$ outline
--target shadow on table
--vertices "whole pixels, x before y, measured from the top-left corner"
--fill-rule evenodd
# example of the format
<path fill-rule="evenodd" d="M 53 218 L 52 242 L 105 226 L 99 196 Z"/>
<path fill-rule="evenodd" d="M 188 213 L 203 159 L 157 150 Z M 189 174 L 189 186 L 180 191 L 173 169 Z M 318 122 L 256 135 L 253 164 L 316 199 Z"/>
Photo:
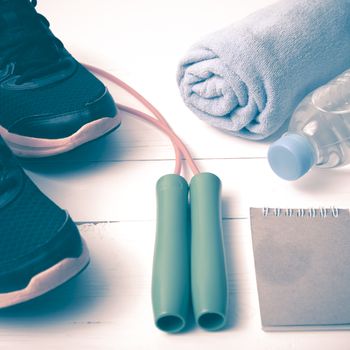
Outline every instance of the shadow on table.
<path fill-rule="evenodd" d="M 225 242 L 225 238 L 230 237 L 230 239 L 233 239 L 232 233 L 224 231 L 229 225 L 223 225 L 224 232 L 223 233 L 227 270 L 228 279 L 227 281 L 228 285 L 229 301 L 227 317 L 227 323 L 224 330 L 230 329 L 238 325 L 239 319 L 239 309 L 238 305 L 236 280 L 232 280 L 233 276 L 237 276 L 235 261 L 233 254 L 233 252 L 229 249 L 231 245 Z M 222 200 L 222 205 L 226 212 L 229 212 L 228 207 L 232 205 L 232 199 L 223 197 Z"/>
<path fill-rule="evenodd" d="M 122 152 L 120 144 L 121 133 L 117 131 L 114 131 L 109 134 L 81 146 L 69 152 L 55 156 L 44 158 L 20 159 L 20 163 L 24 168 L 37 173 L 44 174 L 57 174 L 72 173 L 84 171 L 93 171 L 97 168 L 101 168 L 111 162 L 121 158 L 120 154 Z"/>
<path fill-rule="evenodd" d="M 350 166 L 346 166 L 346 167 L 322 169 L 320 168 L 314 168 L 309 171 L 311 172 L 307 174 L 302 178 L 294 182 L 293 185 L 298 189 L 310 193 L 320 193 L 320 191 L 331 191 L 333 188 L 335 191 L 339 191 L 339 184 L 348 184 L 350 177 Z"/>
<path fill-rule="evenodd" d="M 84 271 L 74 278 L 63 285 L 44 295 L 28 302 L 0 310 L 0 326 L 13 327 L 31 327 L 55 325 L 69 321 L 71 324 L 75 320 L 81 318 L 81 315 L 96 307 L 101 298 L 92 290 L 91 286 L 102 285 L 106 285 L 106 281 L 100 268 L 95 263 L 93 268 L 87 267 Z"/>

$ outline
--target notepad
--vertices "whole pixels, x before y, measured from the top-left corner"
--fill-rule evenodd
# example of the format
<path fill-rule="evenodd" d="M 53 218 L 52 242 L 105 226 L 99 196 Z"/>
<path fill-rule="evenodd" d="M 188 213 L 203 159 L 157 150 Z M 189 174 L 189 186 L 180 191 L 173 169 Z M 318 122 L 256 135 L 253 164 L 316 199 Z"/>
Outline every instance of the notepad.
<path fill-rule="evenodd" d="M 261 320 L 263 329 L 267 331 L 291 330 L 350 329 L 350 215 L 349 210 L 341 209 L 284 209 L 252 208 L 250 212 L 252 237 Z"/>

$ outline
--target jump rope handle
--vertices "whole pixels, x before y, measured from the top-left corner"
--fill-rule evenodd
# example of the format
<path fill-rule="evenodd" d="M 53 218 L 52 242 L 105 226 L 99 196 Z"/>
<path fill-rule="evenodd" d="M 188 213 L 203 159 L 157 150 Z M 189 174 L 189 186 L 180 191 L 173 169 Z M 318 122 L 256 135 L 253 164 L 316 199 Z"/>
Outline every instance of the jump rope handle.
<path fill-rule="evenodd" d="M 193 309 L 195 318 L 199 326 L 205 330 L 214 331 L 223 327 L 226 323 L 228 298 L 226 265 L 223 242 L 222 220 L 221 213 L 221 181 L 216 175 L 209 173 L 200 173 L 192 178 L 190 185 L 191 211 L 191 275 L 192 297 Z"/>
<path fill-rule="evenodd" d="M 157 230 L 153 266 L 152 299 L 156 326 L 163 331 L 174 333 L 183 329 L 186 324 L 191 292 L 194 315 L 197 323 L 202 329 L 213 331 L 222 328 L 226 322 L 228 297 L 227 288 L 227 278 L 225 258 L 223 243 L 221 217 L 221 180 L 212 173 L 199 173 L 192 178 L 189 191 L 190 195 L 190 211 L 191 223 L 189 222 L 188 187 L 186 180 L 178 175 L 167 175 L 160 178 L 157 184 Z"/>
<path fill-rule="evenodd" d="M 189 306 L 190 296 L 190 235 L 189 218 L 188 195 L 188 184 L 184 178 L 175 174 L 171 174 L 163 176 L 159 179 L 156 186 L 157 196 L 157 219 L 156 238 L 153 263 L 152 290 L 152 299 L 155 322 L 157 327 L 163 331 L 173 333 L 178 332 L 184 328 L 186 323 Z"/>

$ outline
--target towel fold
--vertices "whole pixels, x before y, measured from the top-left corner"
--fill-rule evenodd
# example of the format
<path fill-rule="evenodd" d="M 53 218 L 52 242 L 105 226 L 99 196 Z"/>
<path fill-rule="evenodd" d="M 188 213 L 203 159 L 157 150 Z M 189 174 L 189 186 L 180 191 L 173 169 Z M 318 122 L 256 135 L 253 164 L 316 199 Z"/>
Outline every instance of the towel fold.
<path fill-rule="evenodd" d="M 290 116 L 297 105 L 305 95 L 350 67 L 350 0 L 283 0 L 261 10 L 232 25 L 205 38 L 191 48 L 180 64 L 177 77 L 181 94 L 187 106 L 202 119 L 214 126 L 231 132 L 236 135 L 252 139 L 262 139 L 269 136 L 281 127 Z"/>

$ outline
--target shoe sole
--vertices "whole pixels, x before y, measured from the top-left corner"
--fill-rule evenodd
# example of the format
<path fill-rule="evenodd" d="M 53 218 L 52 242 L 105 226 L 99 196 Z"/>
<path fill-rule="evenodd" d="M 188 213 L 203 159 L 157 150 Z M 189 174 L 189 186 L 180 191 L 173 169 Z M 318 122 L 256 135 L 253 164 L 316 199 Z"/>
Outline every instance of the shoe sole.
<path fill-rule="evenodd" d="M 121 123 L 121 118 L 119 113 L 113 118 L 107 117 L 96 120 L 86 124 L 73 134 L 64 138 L 56 139 L 34 138 L 11 133 L 6 129 L 0 126 L 0 135 L 4 140 L 15 155 L 24 158 L 37 158 L 53 156 L 70 151 L 86 143 L 94 140 L 104 135 L 117 128 Z"/>
<path fill-rule="evenodd" d="M 61 261 L 50 268 L 32 277 L 27 287 L 21 290 L 5 293 L 0 293 L 0 308 L 5 308 L 25 302 L 40 296 L 52 290 L 66 282 L 75 276 L 87 266 L 90 260 L 87 246 L 82 238 L 82 254 L 77 258 L 67 258 Z"/>

